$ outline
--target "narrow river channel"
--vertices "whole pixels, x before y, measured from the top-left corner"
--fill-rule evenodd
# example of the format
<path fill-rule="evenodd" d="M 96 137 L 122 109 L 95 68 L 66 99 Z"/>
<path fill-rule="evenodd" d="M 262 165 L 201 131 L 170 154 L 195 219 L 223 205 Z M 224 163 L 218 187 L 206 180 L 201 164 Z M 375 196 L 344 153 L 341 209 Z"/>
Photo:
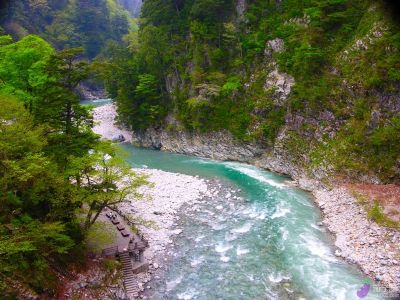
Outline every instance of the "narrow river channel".
<path fill-rule="evenodd" d="M 221 162 L 193 157 L 137 148 L 123 143 L 121 147 L 128 152 L 128 160 L 134 167 L 145 167 L 204 177 L 214 183 L 215 193 L 203 201 L 191 206 L 187 205 L 181 208 L 179 226 L 184 231 L 175 240 L 175 252 L 168 260 L 165 271 L 153 281 L 147 295 L 152 299 L 322 299 L 359 299 L 355 293 L 362 285 L 366 278 L 355 268 L 335 256 L 331 238 L 324 228 L 317 225 L 321 218 L 318 208 L 314 206 L 311 196 L 302 190 L 287 185 L 285 178 L 249 165 L 233 162 Z M 365 299 L 381 299 L 371 292 Z M 233 193 L 240 189 L 240 194 Z"/>

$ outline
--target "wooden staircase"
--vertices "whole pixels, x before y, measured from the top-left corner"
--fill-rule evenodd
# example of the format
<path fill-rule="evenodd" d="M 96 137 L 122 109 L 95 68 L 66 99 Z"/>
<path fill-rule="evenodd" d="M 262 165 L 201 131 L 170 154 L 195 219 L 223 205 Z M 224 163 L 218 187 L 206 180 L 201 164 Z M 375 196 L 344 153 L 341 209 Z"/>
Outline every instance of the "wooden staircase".
<path fill-rule="evenodd" d="M 132 270 L 132 264 L 131 259 L 128 252 L 124 251 L 119 253 L 120 260 L 122 264 L 123 269 L 124 283 L 125 288 L 128 299 L 134 299 L 138 297 L 139 293 L 139 287 L 136 280 Z"/>

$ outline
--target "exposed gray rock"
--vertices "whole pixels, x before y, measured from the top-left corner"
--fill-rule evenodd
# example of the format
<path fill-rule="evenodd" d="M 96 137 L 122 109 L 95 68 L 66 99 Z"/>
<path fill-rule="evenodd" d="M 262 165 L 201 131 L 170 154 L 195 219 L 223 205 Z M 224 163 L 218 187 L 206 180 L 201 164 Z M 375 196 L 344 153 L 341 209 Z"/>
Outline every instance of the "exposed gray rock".
<path fill-rule="evenodd" d="M 268 72 L 264 87 L 267 92 L 272 92 L 272 96 L 276 105 L 283 106 L 287 99 L 295 82 L 293 77 L 288 74 L 279 71 L 278 67 L 274 58 L 273 57 L 273 53 L 279 53 L 284 51 L 284 41 L 279 38 L 275 38 L 275 39 L 267 41 L 264 53 L 266 60 L 266 71 Z"/>
<path fill-rule="evenodd" d="M 247 1 L 245 0 L 238 0 L 236 5 L 236 9 L 239 21 L 241 19 L 243 19 L 245 11 L 246 11 L 247 7 Z"/>
<path fill-rule="evenodd" d="M 271 57 L 274 52 L 279 53 L 284 51 L 284 42 L 283 40 L 279 38 L 275 38 L 275 39 L 267 41 L 264 53 L 266 56 Z"/>
<path fill-rule="evenodd" d="M 133 143 L 140 146 L 172 152 L 200 156 L 220 160 L 232 160 L 244 162 L 248 162 L 264 153 L 265 149 L 253 143 L 247 143 L 241 144 L 235 141 L 232 135 L 228 131 L 223 131 L 200 135 L 195 133 L 191 133 L 187 131 L 168 131 L 160 129 L 151 128 L 141 132 L 136 132 L 133 138 Z"/>
<path fill-rule="evenodd" d="M 267 90 L 273 90 L 273 94 L 274 102 L 277 105 L 283 106 L 285 104 L 288 97 L 295 82 L 293 77 L 290 75 L 279 71 L 278 68 L 276 68 L 270 72 L 267 77 L 264 87 Z"/>
<path fill-rule="evenodd" d="M 124 136 L 125 135 L 119 134 L 115 136 L 111 139 L 113 142 L 124 142 L 126 140 Z"/>

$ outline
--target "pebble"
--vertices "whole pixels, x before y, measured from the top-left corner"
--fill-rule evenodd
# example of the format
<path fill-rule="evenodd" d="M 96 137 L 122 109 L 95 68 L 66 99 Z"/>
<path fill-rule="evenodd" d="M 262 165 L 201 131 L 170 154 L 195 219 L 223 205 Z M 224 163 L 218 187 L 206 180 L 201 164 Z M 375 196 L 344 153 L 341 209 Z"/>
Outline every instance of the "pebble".
<path fill-rule="evenodd" d="M 323 224 L 335 235 L 337 240 L 350 241 L 347 245 L 341 242 L 335 254 L 339 254 L 347 260 L 358 264 L 364 272 L 379 280 L 393 291 L 400 291 L 400 266 L 392 261 L 386 265 L 381 265 L 377 254 L 389 252 L 384 245 L 386 236 L 394 236 L 388 241 L 393 244 L 392 248 L 396 249 L 393 257 L 400 257 L 400 249 L 396 246 L 400 239 L 400 235 L 377 225 L 367 219 L 366 212 L 358 206 L 355 200 L 345 188 L 333 188 L 329 190 L 322 189 L 314 190 L 316 201 L 323 211 L 324 215 Z M 155 170 L 144 169 L 140 170 L 149 174 L 149 181 L 156 183 L 154 188 L 145 188 L 141 191 L 153 201 L 132 201 L 133 207 L 127 207 L 126 211 L 131 213 L 132 208 L 135 214 L 139 214 L 146 220 L 152 221 L 160 229 L 140 228 L 149 240 L 151 250 L 155 245 L 166 245 L 170 243 L 171 228 L 175 222 L 175 213 L 183 203 L 189 203 L 197 201 L 207 194 L 218 195 L 222 184 L 218 184 L 209 190 L 206 182 L 198 177 L 171 173 Z M 94 130 L 105 137 L 123 133 L 127 140 L 131 139 L 131 133 L 115 128 L 113 121 L 116 114 L 114 105 L 106 105 L 94 110 L 95 121 L 101 122 Z M 155 215 L 152 211 L 161 212 L 163 215 Z M 226 194 L 225 197 L 230 198 L 231 195 Z M 303 186 L 308 182 L 303 180 Z"/>
<path fill-rule="evenodd" d="M 400 279 L 397 277 L 400 273 L 400 267 L 394 257 L 400 257 L 400 250 L 396 243 L 396 239 L 386 237 L 396 236 L 396 232 L 388 228 L 382 227 L 369 220 L 365 211 L 359 207 L 353 196 L 343 187 L 337 187 L 330 190 L 320 189 L 313 192 L 317 203 L 323 210 L 324 218 L 323 222 L 329 231 L 335 235 L 337 249 L 334 254 L 360 266 L 364 273 L 369 275 L 379 281 L 386 287 L 395 292 L 400 292 Z M 394 253 L 389 252 L 390 248 Z"/>

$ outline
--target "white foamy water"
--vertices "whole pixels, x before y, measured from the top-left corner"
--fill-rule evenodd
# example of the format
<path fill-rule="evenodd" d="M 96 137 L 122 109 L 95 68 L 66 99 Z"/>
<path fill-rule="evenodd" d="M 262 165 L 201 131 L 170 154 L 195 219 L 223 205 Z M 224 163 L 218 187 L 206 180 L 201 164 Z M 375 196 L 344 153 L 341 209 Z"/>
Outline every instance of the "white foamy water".
<path fill-rule="evenodd" d="M 225 235 L 225 241 L 229 242 L 232 241 L 236 240 L 238 237 L 238 235 L 237 234 L 227 233 Z"/>
<path fill-rule="evenodd" d="M 257 168 L 249 165 L 245 165 L 240 163 L 225 163 L 225 165 L 242 173 L 259 181 L 267 184 L 271 186 L 279 188 L 283 188 L 287 187 L 287 185 L 283 183 L 270 178 L 267 178 L 263 172 Z"/>
<path fill-rule="evenodd" d="M 177 295 L 178 299 L 187 300 L 193 299 L 198 293 L 195 289 L 191 288 L 186 291 L 182 293 L 180 293 Z"/>
<path fill-rule="evenodd" d="M 284 280 L 289 280 L 290 278 L 289 276 L 285 276 L 280 273 L 276 273 L 278 274 L 271 274 L 268 276 L 268 280 L 274 283 L 279 283 L 283 281 Z"/>
<path fill-rule="evenodd" d="M 227 244 L 217 244 L 219 245 L 215 246 L 215 251 L 219 253 L 223 253 L 231 249 L 234 246 Z"/>
<path fill-rule="evenodd" d="M 337 260 L 330 250 L 327 246 L 327 245 L 310 234 L 300 234 L 300 239 L 305 246 L 314 256 L 318 256 L 319 257 L 325 262 L 336 262 Z"/>
<path fill-rule="evenodd" d="M 193 267 L 195 267 L 203 263 L 204 261 L 204 257 L 202 256 L 195 258 L 191 261 L 190 265 Z"/>
<path fill-rule="evenodd" d="M 224 262 L 229 262 L 230 260 L 230 258 L 226 256 L 222 255 L 224 256 L 221 256 L 220 260 Z"/>
<path fill-rule="evenodd" d="M 287 240 L 289 233 L 289 232 L 286 228 L 282 227 L 281 226 L 280 230 L 282 233 L 282 240 L 285 241 Z"/>
<path fill-rule="evenodd" d="M 232 233 L 246 233 L 251 230 L 252 224 L 248 222 L 249 223 L 246 223 L 242 226 L 231 230 Z"/>
<path fill-rule="evenodd" d="M 275 214 L 271 215 L 271 219 L 279 218 L 284 216 L 290 212 L 290 209 L 288 208 L 283 207 L 280 205 L 274 213 Z"/>
<path fill-rule="evenodd" d="M 197 243 L 204 239 L 205 236 L 203 235 L 201 235 L 195 238 L 195 242 L 197 242 Z"/>
<path fill-rule="evenodd" d="M 212 229 L 216 231 L 221 230 L 225 228 L 225 225 L 222 223 L 211 223 L 209 224 Z"/>
<path fill-rule="evenodd" d="M 170 281 L 167 281 L 166 284 L 166 288 L 169 292 L 170 291 L 176 288 L 177 285 L 180 284 L 183 278 L 183 275 L 181 275 L 176 278 Z"/>
<path fill-rule="evenodd" d="M 243 248 L 240 246 L 238 246 L 236 252 L 237 255 L 239 256 L 249 253 L 250 251 L 249 249 Z"/>

